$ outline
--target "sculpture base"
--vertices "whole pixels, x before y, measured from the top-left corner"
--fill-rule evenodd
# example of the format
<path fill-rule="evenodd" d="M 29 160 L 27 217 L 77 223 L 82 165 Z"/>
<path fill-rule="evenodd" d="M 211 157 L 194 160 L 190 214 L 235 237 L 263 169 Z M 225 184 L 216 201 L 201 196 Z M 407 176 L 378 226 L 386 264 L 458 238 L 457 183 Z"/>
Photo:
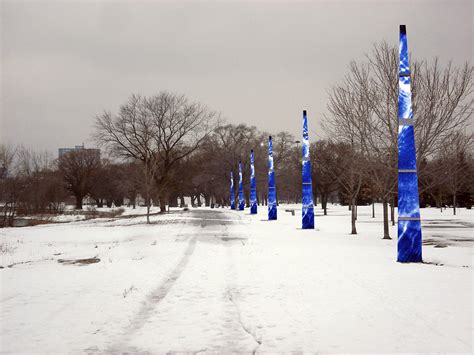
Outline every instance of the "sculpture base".
<path fill-rule="evenodd" d="M 277 210 L 275 206 L 268 208 L 268 220 L 277 220 Z"/>
<path fill-rule="evenodd" d="M 250 209 L 250 213 L 253 214 L 257 214 L 257 205 L 255 204 L 256 205 L 252 205 Z"/>
<path fill-rule="evenodd" d="M 398 253 L 397 262 L 422 262 L 422 244 L 421 221 L 417 220 L 406 221 L 402 221 L 398 220 Z"/>
<path fill-rule="evenodd" d="M 305 208 L 307 209 L 303 209 L 302 222 L 302 229 L 314 229 L 314 208 Z"/>

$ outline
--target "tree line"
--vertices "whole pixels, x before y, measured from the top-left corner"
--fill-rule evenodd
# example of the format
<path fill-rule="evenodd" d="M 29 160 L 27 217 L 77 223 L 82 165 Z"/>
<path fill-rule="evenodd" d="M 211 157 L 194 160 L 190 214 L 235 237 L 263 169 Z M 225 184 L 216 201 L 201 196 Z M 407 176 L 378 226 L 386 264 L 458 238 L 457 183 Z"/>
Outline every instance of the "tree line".
<path fill-rule="evenodd" d="M 133 95 L 115 112 L 106 111 L 96 117 L 93 137 L 107 159 L 87 149 L 70 152 L 56 159 L 44 152 L 34 152 L 23 147 L 0 146 L 0 200 L 2 204 L 1 226 L 10 225 L 15 214 L 60 213 L 69 196 L 74 196 L 76 208 L 81 209 L 84 197 L 88 196 L 98 206 L 122 205 L 125 198 L 134 206 L 138 196 L 142 196 L 149 211 L 152 201 L 164 212 L 166 207 L 184 203 L 184 196 L 190 196 L 193 205 L 229 205 L 230 170 L 237 177 L 239 160 L 242 161 L 247 206 L 249 202 L 250 149 L 254 149 L 258 204 L 265 205 L 267 201 L 267 176 L 268 136 L 272 133 L 278 202 L 298 203 L 301 199 L 301 143 L 287 132 L 268 132 L 247 125 L 226 124 L 219 114 L 200 103 L 194 102 L 184 96 L 168 92 L 161 92 L 154 96 Z M 398 49 L 383 43 L 375 45 L 364 61 L 350 63 L 347 76 L 329 90 L 328 114 L 322 119 L 327 138 L 312 143 L 310 147 L 314 190 L 325 215 L 328 202 L 335 201 L 348 205 L 352 212 L 351 232 L 356 235 L 357 205 L 379 202 L 383 204 L 384 238 L 389 238 L 389 222 L 393 223 L 397 197 L 398 67 Z M 471 207 L 473 194 L 472 182 L 474 171 L 472 148 L 472 135 L 466 132 L 473 109 L 473 67 L 467 64 L 459 68 L 449 63 L 443 66 L 436 59 L 431 62 L 412 60 L 413 98 L 421 206 L 452 206 L 455 214 L 457 205 Z"/>

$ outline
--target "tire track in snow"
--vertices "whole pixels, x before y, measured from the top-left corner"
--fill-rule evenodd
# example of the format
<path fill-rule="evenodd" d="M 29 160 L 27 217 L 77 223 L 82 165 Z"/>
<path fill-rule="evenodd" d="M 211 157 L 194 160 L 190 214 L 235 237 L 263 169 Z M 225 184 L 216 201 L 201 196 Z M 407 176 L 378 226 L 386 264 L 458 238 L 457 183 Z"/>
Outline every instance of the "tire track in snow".
<path fill-rule="evenodd" d="M 236 282 L 236 276 L 235 261 L 232 253 L 233 248 L 241 248 L 245 246 L 245 243 L 241 246 L 236 245 L 227 247 L 227 286 L 223 296 L 230 304 L 227 310 L 227 316 L 234 320 L 227 324 L 228 332 L 227 337 L 230 337 L 232 340 L 226 344 L 224 349 L 220 350 L 229 353 L 247 353 L 256 354 L 263 342 L 263 336 L 257 334 L 256 328 L 249 324 L 242 319 L 242 311 L 239 306 L 238 299 L 241 294 L 242 290 Z M 238 339 L 241 333 L 247 334 L 247 336 L 255 345 L 251 349 L 246 348 L 246 342 L 238 343 Z M 248 241 L 248 236 L 244 239 Z"/>
<path fill-rule="evenodd" d="M 141 329 L 150 317 L 151 317 L 154 310 L 157 306 L 167 295 L 181 275 L 189 261 L 190 258 L 194 252 L 197 241 L 197 236 L 193 236 L 190 240 L 187 248 L 183 256 L 178 264 L 175 268 L 169 275 L 165 281 L 161 284 L 147 296 L 141 307 L 124 332 L 120 342 L 110 347 L 109 352 L 123 352 L 128 350 L 137 351 L 137 349 L 128 349 L 127 345 L 126 345 L 136 332 Z"/>
<path fill-rule="evenodd" d="M 256 335 L 256 334 L 250 327 L 246 326 L 242 320 L 242 314 L 240 309 L 230 288 L 230 286 L 227 290 L 227 296 L 229 300 L 233 305 L 237 312 L 237 320 L 240 325 L 245 332 L 250 336 L 253 338 L 253 339 L 257 344 L 253 351 L 252 350 L 252 354 L 256 354 L 259 348 L 262 344 L 262 339 Z"/>
<path fill-rule="evenodd" d="M 229 248 L 231 248 L 226 239 L 229 235 L 228 224 L 242 223 L 242 219 L 239 215 L 237 219 L 222 216 L 225 218 L 217 218 L 223 214 L 220 213 L 214 218 L 206 214 L 197 213 L 197 217 L 186 218 L 180 230 L 177 234 L 176 242 L 184 242 L 188 240 L 188 246 L 177 266 L 170 273 L 166 280 L 159 285 L 153 292 L 149 293 L 139 310 L 133 317 L 129 324 L 122 332 L 120 337 L 107 348 L 106 352 L 111 353 L 130 353 L 141 352 L 144 350 L 130 344 L 138 332 L 140 332 L 155 315 L 156 310 L 159 304 L 168 294 L 186 269 L 188 263 L 194 252 L 197 241 L 205 243 L 216 240 Z M 185 225 L 191 225 L 195 227 L 201 227 L 192 232 L 182 231 Z M 202 231 L 208 227 L 216 226 L 218 224 L 222 228 L 217 231 Z M 208 351 L 209 347 L 205 349 L 199 349 L 193 353 L 200 351 Z M 240 323 L 237 329 L 241 332 L 243 327 Z M 245 331 L 253 341 L 254 337 L 251 334 Z M 238 307 L 230 307 L 237 313 Z M 88 350 L 94 350 L 95 348 L 85 349 Z M 235 314 L 235 320 L 238 314 Z"/>

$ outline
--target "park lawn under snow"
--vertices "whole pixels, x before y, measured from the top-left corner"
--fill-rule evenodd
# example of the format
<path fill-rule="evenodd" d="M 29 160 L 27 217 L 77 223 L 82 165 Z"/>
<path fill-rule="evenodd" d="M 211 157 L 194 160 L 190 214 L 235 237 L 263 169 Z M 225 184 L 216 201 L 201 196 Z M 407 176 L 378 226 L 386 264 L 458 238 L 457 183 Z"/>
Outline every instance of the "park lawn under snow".
<path fill-rule="evenodd" d="M 42 220 L 51 223 L 61 223 L 74 222 L 97 218 L 104 213 L 114 213 L 118 216 L 127 217 L 142 216 L 147 214 L 147 206 L 136 206 L 136 208 L 130 207 L 102 207 L 98 208 L 96 207 L 84 206 L 84 210 L 75 210 L 73 205 L 67 205 L 65 211 L 66 213 L 62 214 L 52 215 L 44 214 L 28 216 L 20 216 L 20 219 L 29 219 Z M 160 206 L 152 206 L 150 209 L 150 214 L 155 214 L 160 212 Z M 98 212 L 96 216 L 92 215 L 94 212 Z M 171 208 L 171 210 L 176 210 L 176 208 Z"/>
<path fill-rule="evenodd" d="M 266 221 L 266 208 L 259 206 L 259 215 L 225 209 L 200 208 L 151 217 L 154 224 L 146 225 L 143 216 L 113 220 L 95 220 L 0 230 L 2 256 L 0 273 L 1 295 L 0 352 L 130 351 L 166 352 L 170 351 L 269 352 L 283 351 L 336 352 L 472 352 L 472 327 L 473 293 L 472 274 L 473 212 L 461 208 L 455 217 L 450 210 L 422 209 L 423 237 L 426 243 L 423 248 L 424 264 L 401 264 L 396 262 L 396 227 L 391 227 L 392 240 L 382 240 L 381 208 L 377 205 L 377 218 L 371 219 L 371 207 L 359 207 L 358 235 L 350 235 L 350 213 L 346 207 L 330 205 L 327 217 L 317 208 L 316 230 L 300 230 L 300 209 L 294 216 L 283 210 L 299 206 L 279 206 L 278 221 Z"/>

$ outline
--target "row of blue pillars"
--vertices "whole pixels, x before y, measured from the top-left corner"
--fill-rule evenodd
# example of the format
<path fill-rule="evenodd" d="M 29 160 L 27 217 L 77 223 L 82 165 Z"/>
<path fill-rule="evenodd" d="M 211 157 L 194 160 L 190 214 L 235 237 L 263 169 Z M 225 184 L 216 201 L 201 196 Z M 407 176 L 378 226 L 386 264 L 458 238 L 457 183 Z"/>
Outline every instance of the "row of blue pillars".
<path fill-rule="evenodd" d="M 268 165 L 269 169 L 268 174 L 268 220 L 277 220 L 276 195 L 275 178 L 274 174 L 272 137 L 270 135 L 268 146 Z M 251 149 L 250 158 L 250 214 L 257 214 L 257 197 L 256 190 L 255 167 L 254 151 Z M 244 210 L 245 206 L 243 187 L 242 170 L 242 162 L 239 160 L 239 179 L 238 202 L 238 210 Z M 230 201 L 231 209 L 236 209 L 235 202 L 235 193 L 234 188 L 233 171 L 230 175 L 231 182 L 230 187 Z"/>
<path fill-rule="evenodd" d="M 314 229 L 314 206 L 312 188 L 311 166 L 310 163 L 307 113 L 305 109 L 303 112 L 303 122 L 302 173 L 302 201 L 303 205 L 302 212 L 302 229 Z M 272 137 L 269 135 L 268 144 L 268 220 L 277 220 L 277 210 L 275 178 L 273 155 L 273 150 Z M 257 214 L 257 206 L 254 151 L 251 149 L 250 156 L 250 214 Z M 239 160 L 239 176 L 238 207 L 239 210 L 244 210 L 245 204 L 243 188 L 242 169 L 242 162 Z M 230 199 L 231 209 L 236 209 L 235 202 L 235 196 L 233 174 L 231 171 L 230 176 L 231 180 L 230 189 Z"/>
<path fill-rule="evenodd" d="M 400 28 L 399 51 L 399 95 L 398 99 L 399 111 L 398 148 L 398 251 L 397 262 L 422 262 L 422 240 L 416 157 L 416 151 L 414 133 L 414 124 L 411 99 L 411 76 L 409 65 L 406 26 L 401 24 Z M 314 229 L 314 208 L 309 143 L 307 113 L 304 109 L 303 116 L 302 176 L 302 229 Z M 276 193 L 272 146 L 272 139 L 270 135 L 268 145 L 268 220 L 277 220 Z M 252 149 L 250 156 L 250 168 L 251 172 L 250 185 L 250 206 L 251 214 L 257 214 L 254 154 Z M 245 204 L 244 200 L 242 176 L 242 165 L 239 161 L 239 210 L 244 210 Z M 231 208 L 235 209 L 233 176 L 231 171 Z"/>

